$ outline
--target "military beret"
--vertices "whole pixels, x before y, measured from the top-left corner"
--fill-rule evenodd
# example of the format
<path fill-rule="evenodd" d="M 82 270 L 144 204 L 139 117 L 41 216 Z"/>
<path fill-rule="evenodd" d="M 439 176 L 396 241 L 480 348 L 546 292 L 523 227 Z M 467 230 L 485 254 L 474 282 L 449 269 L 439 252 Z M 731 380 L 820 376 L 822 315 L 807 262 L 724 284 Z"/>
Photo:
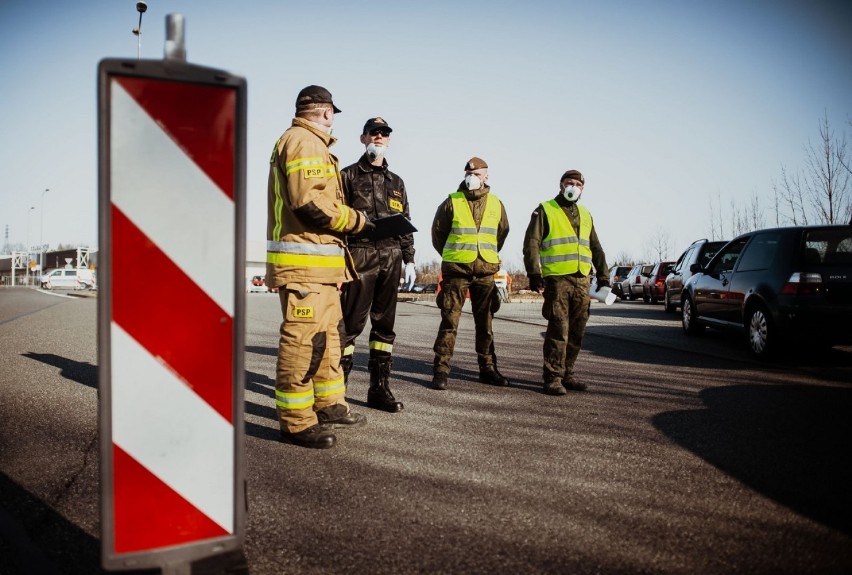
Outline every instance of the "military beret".
<path fill-rule="evenodd" d="M 470 171 L 478 169 L 489 168 L 485 161 L 478 157 L 472 157 L 466 164 L 464 170 L 466 171 Z"/>

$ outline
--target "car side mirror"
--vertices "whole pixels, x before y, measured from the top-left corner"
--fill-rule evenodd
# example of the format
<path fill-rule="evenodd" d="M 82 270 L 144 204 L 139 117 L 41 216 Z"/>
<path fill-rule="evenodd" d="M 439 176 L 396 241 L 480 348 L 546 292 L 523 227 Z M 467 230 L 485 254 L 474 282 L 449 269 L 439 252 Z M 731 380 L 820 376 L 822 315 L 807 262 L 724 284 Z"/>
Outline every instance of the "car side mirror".
<path fill-rule="evenodd" d="M 690 272 L 694 274 L 702 272 L 702 268 L 700 264 L 698 263 L 692 263 L 689 268 Z"/>

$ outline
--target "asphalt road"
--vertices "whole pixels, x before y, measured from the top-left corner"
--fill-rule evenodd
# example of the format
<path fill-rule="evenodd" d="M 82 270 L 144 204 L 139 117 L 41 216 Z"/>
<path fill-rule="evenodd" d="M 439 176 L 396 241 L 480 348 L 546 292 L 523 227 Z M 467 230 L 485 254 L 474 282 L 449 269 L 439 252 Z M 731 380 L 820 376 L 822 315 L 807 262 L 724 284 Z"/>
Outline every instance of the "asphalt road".
<path fill-rule="evenodd" d="M 433 339 L 440 317 L 431 302 L 399 304 L 393 390 L 406 407 L 399 415 L 367 409 L 366 337 L 360 338 L 348 398 L 370 421 L 363 429 L 340 432 L 336 448 L 317 452 L 278 442 L 274 405 L 274 369 L 280 311 L 274 294 L 249 294 L 247 308 L 245 406 L 248 515 L 244 553 L 205 565 L 210 571 L 261 574 L 418 573 L 852 573 L 852 472 L 848 462 L 852 447 L 852 349 L 835 350 L 815 358 L 792 353 L 774 365 L 752 361 L 737 339 L 709 331 L 703 338 L 684 340 L 676 317 L 640 302 L 595 305 L 577 371 L 590 384 L 587 392 L 552 398 L 540 392 L 540 355 L 544 322 L 535 303 L 505 304 L 494 321 L 500 369 L 514 383 L 507 389 L 478 384 L 472 318 L 464 314 L 448 390 L 429 390 Z M 0 573 L 99 573 L 96 298 L 62 297 L 24 288 L 3 288 L 0 299 Z"/>

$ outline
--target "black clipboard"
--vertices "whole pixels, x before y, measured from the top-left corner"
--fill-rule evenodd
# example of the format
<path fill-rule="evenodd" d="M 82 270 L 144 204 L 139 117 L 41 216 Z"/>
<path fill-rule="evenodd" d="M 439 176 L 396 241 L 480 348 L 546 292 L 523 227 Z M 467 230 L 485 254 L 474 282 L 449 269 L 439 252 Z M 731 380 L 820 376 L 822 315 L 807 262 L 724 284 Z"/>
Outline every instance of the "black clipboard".
<path fill-rule="evenodd" d="M 371 221 L 375 225 L 375 229 L 368 233 L 368 237 L 373 240 L 379 240 L 392 237 L 409 234 L 416 232 L 417 230 L 413 224 L 401 213 L 397 213 L 389 216 L 378 218 Z"/>

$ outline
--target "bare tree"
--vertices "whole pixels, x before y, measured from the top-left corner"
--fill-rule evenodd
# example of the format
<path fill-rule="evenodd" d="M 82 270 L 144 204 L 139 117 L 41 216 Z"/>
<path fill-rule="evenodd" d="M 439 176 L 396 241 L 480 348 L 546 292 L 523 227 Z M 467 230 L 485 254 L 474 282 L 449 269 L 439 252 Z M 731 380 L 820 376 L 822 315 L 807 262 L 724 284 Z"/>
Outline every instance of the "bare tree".
<path fill-rule="evenodd" d="M 646 261 L 651 262 L 661 261 L 667 258 L 671 248 L 671 240 L 668 232 L 661 228 L 657 228 L 653 234 L 648 240 L 648 244 L 645 255 L 649 256 Z"/>
<path fill-rule="evenodd" d="M 845 132 L 837 138 L 829 122 L 826 112 L 819 125 L 820 143 L 816 146 L 809 142 L 806 151 L 807 156 L 803 175 L 788 176 L 786 170 L 782 165 L 782 183 L 773 185 L 776 196 L 776 206 L 783 206 L 785 214 L 777 214 L 778 219 L 786 220 L 795 225 L 807 224 L 809 220 L 827 224 L 844 223 L 852 216 L 852 173 Z"/>
<path fill-rule="evenodd" d="M 614 266 L 620 265 L 625 266 L 631 266 L 636 264 L 632 256 L 628 252 L 624 251 L 619 251 L 615 256 L 615 260 L 610 264 Z"/>
<path fill-rule="evenodd" d="M 721 194 L 717 189 L 717 204 L 718 208 L 714 208 L 713 199 L 710 200 L 710 219 L 709 223 L 710 227 L 709 234 L 711 240 L 720 240 L 725 237 L 721 206 Z"/>

